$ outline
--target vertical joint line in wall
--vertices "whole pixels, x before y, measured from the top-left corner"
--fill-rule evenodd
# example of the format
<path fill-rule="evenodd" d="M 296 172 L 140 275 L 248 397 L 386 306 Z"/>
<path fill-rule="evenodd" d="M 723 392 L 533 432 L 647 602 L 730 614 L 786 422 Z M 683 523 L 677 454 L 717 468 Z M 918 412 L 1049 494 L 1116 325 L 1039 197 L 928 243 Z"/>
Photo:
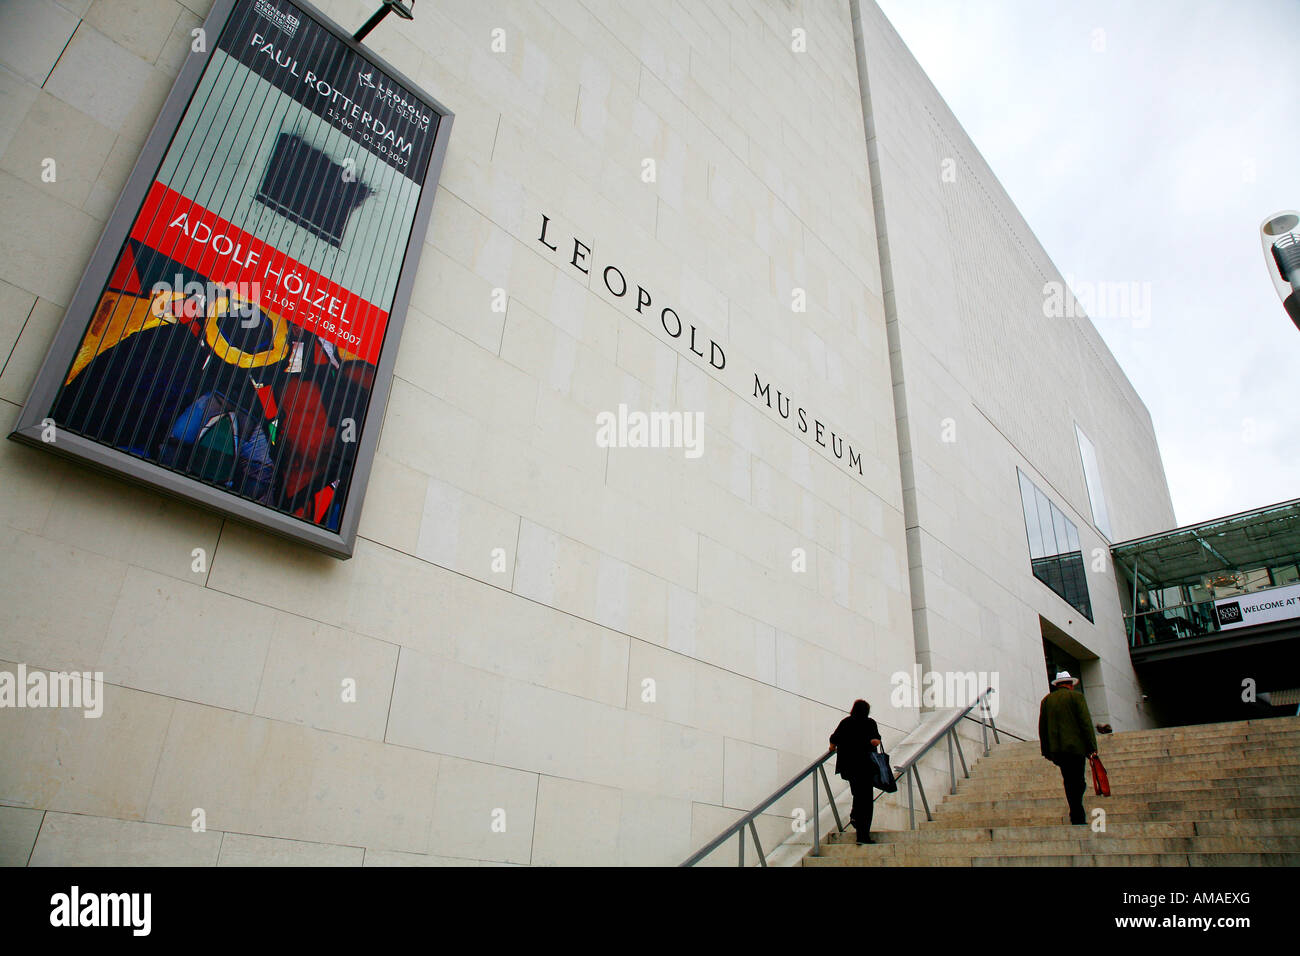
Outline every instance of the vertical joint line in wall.
<path fill-rule="evenodd" d="M 672 381 L 669 396 L 672 402 L 679 405 L 685 405 L 680 400 L 680 393 L 679 389 L 680 379 L 681 357 L 679 354 L 674 357 L 674 365 Z M 703 420 L 703 412 L 701 412 L 701 423 Z"/>
<path fill-rule="evenodd" d="M 63 56 L 79 29 L 83 21 L 79 20 L 77 25 L 64 45 L 46 77 L 42 80 L 41 87 L 43 90 L 45 84 L 49 79 L 57 68 Z"/>
<path fill-rule="evenodd" d="M 399 644 L 397 658 L 395 662 L 394 673 L 392 684 L 390 688 L 390 696 L 388 708 L 386 715 L 383 741 L 387 742 L 387 735 L 391 717 L 392 706 L 395 695 L 395 687 L 397 675 L 400 668 L 400 659 L 402 648 Z"/>
<path fill-rule="evenodd" d="M 14 344 L 9 353 L 5 358 L 4 362 L 0 364 L 0 377 L 2 377 L 20 341 L 40 299 L 36 297 L 17 335 L 14 340 Z"/>
<path fill-rule="evenodd" d="M 33 842 L 26 861 L 26 866 L 30 867 L 32 858 L 37 844 L 39 840 L 48 812 L 47 810 L 43 810 L 41 820 L 38 826 L 37 832 L 34 837 Z"/>
<path fill-rule="evenodd" d="M 697 534 L 696 576 L 695 583 L 695 590 L 697 601 L 700 592 L 699 581 L 701 558 L 701 543 L 702 535 L 698 533 Z"/>
<path fill-rule="evenodd" d="M 203 587 L 207 588 L 209 584 L 210 578 L 219 546 L 226 522 L 223 518 L 219 525 L 217 539 L 213 546 L 212 554 L 207 564 L 207 571 L 204 582 Z"/>
<path fill-rule="evenodd" d="M 507 293 L 506 302 L 506 311 L 504 315 L 495 354 L 499 357 L 501 357 L 504 344 L 504 339 L 505 327 L 509 319 L 510 312 L 509 309 L 509 304 L 511 300 L 511 296 Z"/>
<path fill-rule="evenodd" d="M 151 777 L 149 792 L 149 801 L 151 801 L 156 790 L 159 772 L 162 766 L 169 742 L 172 740 L 173 724 L 175 717 L 176 699 L 169 699 L 166 724 L 162 745 L 158 750 Z M 193 824 L 193 816 L 191 808 L 191 832 Z"/>
<path fill-rule="evenodd" d="M 263 663 L 263 667 L 259 677 L 259 682 L 257 690 L 254 697 L 255 702 L 261 700 L 261 691 L 265 683 L 266 672 L 268 667 L 272 648 L 273 638 L 267 641 Z"/>
<path fill-rule="evenodd" d="M 529 865 L 533 865 L 533 859 L 535 843 L 536 827 L 540 796 L 540 782 L 541 774 L 537 773 L 534 803 L 534 809 L 530 842 Z"/>
<path fill-rule="evenodd" d="M 500 127 L 502 119 L 502 114 L 499 113 L 498 120 L 494 134 L 494 139 L 489 160 L 490 162 L 494 161 L 495 150 L 499 136 Z"/>
<path fill-rule="evenodd" d="M 517 581 L 519 545 L 521 539 L 522 519 L 521 515 L 518 520 L 516 532 L 516 543 L 512 560 L 512 566 L 510 590 L 514 594 L 514 587 Z"/>
<path fill-rule="evenodd" d="M 624 710 L 627 711 L 630 706 L 630 697 L 629 689 L 631 678 L 631 644 L 632 640 L 629 636 L 628 641 L 628 651 L 629 649 L 624 687 L 625 695 Z"/>

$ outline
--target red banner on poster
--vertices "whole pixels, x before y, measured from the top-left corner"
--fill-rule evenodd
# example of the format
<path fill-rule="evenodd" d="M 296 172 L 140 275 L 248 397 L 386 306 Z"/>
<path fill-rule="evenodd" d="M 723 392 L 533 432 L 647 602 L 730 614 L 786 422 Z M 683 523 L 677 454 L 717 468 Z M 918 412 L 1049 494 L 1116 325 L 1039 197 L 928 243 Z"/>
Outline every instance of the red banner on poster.
<path fill-rule="evenodd" d="M 255 290 L 257 306 L 313 333 L 369 363 L 378 362 L 389 313 L 161 183 L 154 182 L 132 230 L 130 237 L 220 284 L 245 284 Z"/>

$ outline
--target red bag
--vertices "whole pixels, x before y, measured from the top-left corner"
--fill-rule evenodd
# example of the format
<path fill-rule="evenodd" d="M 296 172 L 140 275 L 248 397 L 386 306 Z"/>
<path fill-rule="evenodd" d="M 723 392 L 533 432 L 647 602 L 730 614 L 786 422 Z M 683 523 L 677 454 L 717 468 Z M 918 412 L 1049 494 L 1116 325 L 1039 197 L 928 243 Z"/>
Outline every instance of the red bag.
<path fill-rule="evenodd" d="M 1091 755 L 1090 762 L 1092 773 L 1093 783 L 1096 795 L 1103 796 L 1110 796 L 1111 792 L 1106 771 L 1098 755 Z"/>

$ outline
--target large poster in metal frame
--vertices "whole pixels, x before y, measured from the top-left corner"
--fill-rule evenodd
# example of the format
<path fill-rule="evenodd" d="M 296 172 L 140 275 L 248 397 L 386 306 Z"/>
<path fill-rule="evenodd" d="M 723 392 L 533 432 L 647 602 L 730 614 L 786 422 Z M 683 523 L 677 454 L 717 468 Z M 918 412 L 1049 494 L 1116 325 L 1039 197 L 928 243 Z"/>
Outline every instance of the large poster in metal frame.
<path fill-rule="evenodd" d="M 190 53 L 96 248 L 10 437 L 97 467 L 342 557 L 351 555 L 410 293 L 452 121 L 452 114 L 302 0 L 217 0 L 202 30 L 208 49 Z"/>

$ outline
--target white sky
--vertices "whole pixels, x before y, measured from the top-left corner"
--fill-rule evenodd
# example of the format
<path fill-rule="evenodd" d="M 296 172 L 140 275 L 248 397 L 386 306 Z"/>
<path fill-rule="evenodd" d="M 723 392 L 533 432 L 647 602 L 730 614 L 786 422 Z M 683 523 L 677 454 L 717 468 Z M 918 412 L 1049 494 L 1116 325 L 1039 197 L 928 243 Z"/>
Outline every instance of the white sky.
<path fill-rule="evenodd" d="M 1186 524 L 1300 496 L 1300 333 L 1287 317 L 1266 272 L 1258 226 L 1275 211 L 1300 208 L 1300 0 L 878 0 L 881 6 L 979 148 L 1063 275 L 1080 282 L 1150 282 L 1151 319 L 1093 317 L 1094 323 L 1151 412 L 1179 524 Z"/>

